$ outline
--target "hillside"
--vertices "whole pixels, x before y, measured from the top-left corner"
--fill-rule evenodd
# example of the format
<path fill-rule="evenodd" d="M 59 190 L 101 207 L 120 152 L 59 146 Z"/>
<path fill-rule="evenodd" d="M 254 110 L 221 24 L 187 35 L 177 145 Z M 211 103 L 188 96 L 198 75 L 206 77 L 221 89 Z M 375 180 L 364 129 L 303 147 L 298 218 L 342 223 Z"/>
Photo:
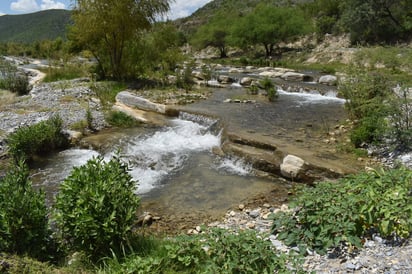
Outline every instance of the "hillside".
<path fill-rule="evenodd" d="M 42 40 L 49 39 L 53 40 L 59 37 L 65 38 L 67 26 L 71 23 L 71 12 L 67 10 L 47 10 L 29 14 L 17 15 L 8 15 L 0 16 L 0 42 L 11 42 L 9 41 L 18 42 L 29 43 Z"/>
<path fill-rule="evenodd" d="M 179 29 L 183 32 L 189 34 L 194 32 L 196 28 L 208 22 L 211 17 L 218 12 L 228 12 L 234 15 L 237 14 L 245 14 L 249 12 L 255 8 L 258 4 L 263 3 L 267 3 L 275 5 L 291 5 L 299 3 L 311 1 L 309 0 L 245 0 L 241 1 L 237 0 L 215 0 L 208 3 L 204 6 L 200 8 L 190 16 L 176 20 L 175 22 Z"/>

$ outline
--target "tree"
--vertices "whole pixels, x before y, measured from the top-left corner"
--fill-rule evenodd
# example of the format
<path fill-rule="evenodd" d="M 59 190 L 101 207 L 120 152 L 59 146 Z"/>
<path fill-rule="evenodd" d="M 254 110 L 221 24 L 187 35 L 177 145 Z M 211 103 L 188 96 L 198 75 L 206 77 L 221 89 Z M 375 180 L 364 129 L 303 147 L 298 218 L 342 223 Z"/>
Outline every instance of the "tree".
<path fill-rule="evenodd" d="M 218 49 L 220 53 L 220 58 L 227 58 L 227 47 L 229 40 L 231 29 L 232 22 L 237 21 L 234 20 L 232 14 L 230 17 L 227 13 L 221 12 L 216 15 L 211 19 L 209 23 L 202 26 L 197 31 L 192 39 L 192 43 L 195 47 L 201 49 L 210 46 L 214 47 Z"/>
<path fill-rule="evenodd" d="M 76 0 L 73 15 L 74 25 L 71 29 L 69 38 L 82 47 L 91 51 L 97 60 L 101 74 L 106 77 L 111 76 L 116 79 L 122 79 L 129 76 L 125 70 L 125 58 L 124 53 L 129 41 L 139 38 L 139 33 L 143 30 L 149 29 L 157 17 L 165 13 L 169 10 L 169 0 L 118 0 L 114 1 L 108 0 Z"/>
<path fill-rule="evenodd" d="M 315 19 L 315 26 L 317 34 L 320 37 L 327 33 L 338 33 L 340 30 L 340 19 L 342 15 L 342 0 L 316 0 L 316 1 L 304 3 L 302 7 L 306 14 L 311 17 Z"/>
<path fill-rule="evenodd" d="M 132 41 L 127 48 L 127 54 L 133 62 L 127 62 L 128 70 L 133 71 L 137 74 L 143 74 L 154 71 L 160 73 L 160 76 L 164 76 L 174 71 L 178 63 L 180 63 L 184 58 L 179 47 L 183 45 L 181 37 L 175 26 L 169 22 L 156 23 L 149 31 L 144 31 L 141 35 L 141 39 L 137 41 Z"/>
<path fill-rule="evenodd" d="M 273 55 L 275 47 L 279 45 L 280 42 L 288 42 L 300 35 L 307 33 L 309 24 L 308 24 L 300 10 L 296 8 L 284 7 L 276 7 L 272 5 L 266 5 L 258 5 L 253 12 L 245 16 L 234 28 L 233 34 L 237 44 L 245 46 L 260 44 L 264 45 L 266 57 L 269 57 Z"/>
<path fill-rule="evenodd" d="M 412 33 L 412 13 L 410 12 L 412 9 L 412 0 L 346 0 L 344 3 L 344 12 L 342 16 L 343 23 L 347 31 L 350 31 L 352 42 L 362 43 L 395 42 L 399 40 L 409 40 Z"/>

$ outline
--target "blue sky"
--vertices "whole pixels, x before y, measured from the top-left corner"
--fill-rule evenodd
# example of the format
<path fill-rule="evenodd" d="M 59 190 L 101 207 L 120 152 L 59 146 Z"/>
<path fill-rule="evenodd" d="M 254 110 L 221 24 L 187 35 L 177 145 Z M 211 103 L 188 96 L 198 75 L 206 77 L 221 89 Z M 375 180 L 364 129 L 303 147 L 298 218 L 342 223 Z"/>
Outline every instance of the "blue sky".
<path fill-rule="evenodd" d="M 9 14 L 20 14 L 29 13 L 42 10 L 51 9 L 69 9 L 74 1 L 72 0 L 0 0 L 0 15 Z M 212 1 L 210 0 L 175 0 L 171 4 L 171 11 L 168 18 L 173 19 L 184 17 L 189 15 L 207 3 Z"/>

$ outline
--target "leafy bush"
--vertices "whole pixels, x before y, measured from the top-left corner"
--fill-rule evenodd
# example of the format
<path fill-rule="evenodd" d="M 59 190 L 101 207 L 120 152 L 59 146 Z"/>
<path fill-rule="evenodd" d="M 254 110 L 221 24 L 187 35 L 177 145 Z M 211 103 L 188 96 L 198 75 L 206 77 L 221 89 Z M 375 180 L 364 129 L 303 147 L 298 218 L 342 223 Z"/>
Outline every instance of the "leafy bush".
<path fill-rule="evenodd" d="M 126 85 L 124 83 L 118 82 L 112 82 L 106 81 L 108 82 L 101 82 L 93 83 L 90 88 L 94 91 L 100 100 L 103 106 L 106 107 L 110 106 L 111 104 L 115 102 L 116 95 L 121 91 L 125 89 L 126 89 Z"/>
<path fill-rule="evenodd" d="M 362 237 L 366 237 L 375 232 L 385 237 L 393 237 L 408 238 L 412 231 L 412 198 L 411 194 L 412 188 L 412 171 L 404 168 L 376 171 L 351 176 L 341 179 L 338 183 L 326 182 L 318 183 L 315 188 L 304 187 L 298 190 L 297 195 L 291 205 L 292 211 L 274 214 L 273 233 L 278 234 L 278 239 L 283 240 L 287 245 L 300 247 L 303 252 L 307 247 L 323 253 L 329 248 L 337 247 L 344 242 L 360 248 Z"/>
<path fill-rule="evenodd" d="M 8 90 L 19 95 L 23 95 L 27 94 L 30 90 L 28 77 L 23 72 L 19 71 L 16 67 L 5 61 L 0 60 L 0 88 Z"/>
<path fill-rule="evenodd" d="M 177 80 L 176 84 L 177 88 L 181 88 L 185 90 L 186 91 L 190 91 L 195 83 L 195 82 L 193 79 L 192 72 L 195 65 L 193 61 L 189 63 L 188 63 L 184 69 L 182 70 L 184 71 L 179 72 L 177 76 Z"/>
<path fill-rule="evenodd" d="M 171 239 L 165 240 L 159 245 L 155 251 L 142 257 L 137 255 L 133 255 L 122 262 L 113 259 L 106 262 L 106 272 L 126 273 L 275 273 L 293 273 L 287 267 L 288 262 L 290 265 L 297 264 L 298 258 L 291 255 L 276 254 L 270 241 L 264 240 L 252 230 L 235 233 L 222 229 L 212 229 L 204 234 L 188 236 L 182 235 Z M 294 273 L 300 273 L 297 269 Z"/>
<path fill-rule="evenodd" d="M 113 126 L 122 127 L 132 127 L 138 125 L 139 123 L 137 120 L 123 112 L 117 111 L 110 111 L 107 118 L 106 117 L 107 122 Z"/>
<path fill-rule="evenodd" d="M 270 101 L 274 101 L 278 96 L 277 91 L 273 82 L 267 77 L 260 81 L 260 85 L 266 90 L 269 102 Z"/>
<path fill-rule="evenodd" d="M 47 153 L 55 149 L 65 147 L 68 141 L 62 133 L 62 119 L 58 116 L 54 116 L 45 121 L 29 126 L 22 127 L 18 129 L 13 133 L 8 136 L 7 141 L 9 152 L 13 157 L 16 160 L 20 159 L 31 160 L 34 155 Z"/>
<path fill-rule="evenodd" d="M 383 75 L 377 72 L 370 72 L 361 70 L 358 68 L 350 68 L 349 75 L 339 86 L 339 90 L 347 100 L 345 106 L 351 118 L 358 121 L 355 125 L 354 130 L 351 135 L 351 139 L 355 146 L 358 146 L 362 143 L 376 143 L 383 140 L 389 128 L 386 119 L 391 113 L 395 111 L 393 105 L 389 104 L 393 95 L 390 81 Z"/>
<path fill-rule="evenodd" d="M 4 178 L 0 179 L 0 251 L 3 251 L 20 254 L 27 254 L 37 258 L 44 259 L 47 253 L 45 251 L 48 245 L 50 233 L 48 226 L 47 210 L 45 202 L 45 196 L 44 192 L 34 190 L 29 179 L 29 172 L 27 166 L 21 161 L 8 172 Z"/>
<path fill-rule="evenodd" d="M 364 117 L 354 125 L 356 126 L 353 129 L 350 134 L 350 139 L 352 143 L 355 147 L 360 147 L 363 143 L 370 144 L 378 144 L 389 130 L 389 126 L 385 118 L 378 114 L 377 117 L 371 116 Z"/>
<path fill-rule="evenodd" d="M 139 205 L 139 199 L 134 193 L 136 189 L 136 183 L 128 173 L 128 166 L 117 157 L 112 158 L 109 162 L 105 162 L 101 156 L 90 160 L 83 166 L 74 168 L 71 174 L 61 185 L 56 199 L 55 210 L 55 218 L 62 242 L 69 250 L 78 251 L 83 251 L 93 259 L 97 259 L 110 254 L 111 250 L 116 253 L 126 247 L 132 232 L 132 226 L 135 220 L 135 213 Z"/>

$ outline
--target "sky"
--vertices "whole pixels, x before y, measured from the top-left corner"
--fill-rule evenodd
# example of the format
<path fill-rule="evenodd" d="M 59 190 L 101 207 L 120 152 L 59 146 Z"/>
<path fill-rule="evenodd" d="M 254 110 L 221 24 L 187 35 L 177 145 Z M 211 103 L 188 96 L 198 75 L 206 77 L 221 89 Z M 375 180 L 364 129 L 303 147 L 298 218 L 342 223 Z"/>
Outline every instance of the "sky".
<path fill-rule="evenodd" d="M 70 9 L 74 0 L 0 0 L 0 15 L 9 14 L 21 14 L 34 12 L 42 10 L 53 9 Z M 191 14 L 199 8 L 205 5 L 207 3 L 212 1 L 210 0 L 174 0 L 171 4 L 171 11 L 167 17 L 172 20 L 178 18 L 189 16 Z"/>

